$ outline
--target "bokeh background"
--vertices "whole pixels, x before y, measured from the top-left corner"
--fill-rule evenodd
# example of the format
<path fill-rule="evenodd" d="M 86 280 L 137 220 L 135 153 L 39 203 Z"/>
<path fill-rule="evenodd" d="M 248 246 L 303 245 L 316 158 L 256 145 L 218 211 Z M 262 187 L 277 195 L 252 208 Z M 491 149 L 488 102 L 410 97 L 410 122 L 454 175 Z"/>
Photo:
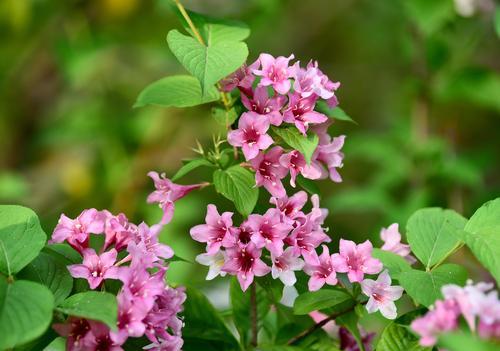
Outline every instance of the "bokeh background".
<path fill-rule="evenodd" d="M 500 196 L 500 47 L 498 18 L 495 30 L 495 3 L 491 0 L 290 0 L 184 0 L 185 7 L 214 16 L 242 20 L 250 26 L 252 33 L 248 41 L 251 62 L 262 52 L 288 56 L 291 52 L 304 63 L 313 58 L 318 60 L 323 71 L 343 84 L 338 92 L 341 107 L 359 124 L 339 122 L 331 129 L 334 134 L 346 134 L 345 164 L 342 170 L 343 183 L 321 182 L 322 204 L 330 210 L 328 225 L 335 243 L 340 236 L 359 241 L 369 238 L 378 246 L 380 228 L 397 221 L 403 229 L 409 215 L 418 208 L 432 206 L 452 208 L 469 217 L 484 201 Z M 146 173 L 152 169 L 171 175 L 181 166 L 181 159 L 195 156 L 191 148 L 197 140 L 206 145 L 211 144 L 211 135 L 223 132 L 212 119 L 208 107 L 186 109 L 132 108 L 138 93 L 149 83 L 164 76 L 184 72 L 168 49 L 165 38 L 170 29 L 180 26 L 168 0 L 0 0 L 0 202 L 21 204 L 33 208 L 40 216 L 47 233 L 51 233 L 61 212 L 73 218 L 87 207 L 106 208 L 115 213 L 124 212 L 132 221 L 154 223 L 162 216 L 158 208 L 145 202 L 146 196 L 154 188 Z M 162 232 L 162 239 L 171 245 L 178 255 L 192 261 L 203 248 L 189 238 L 189 227 L 203 221 L 206 204 L 217 201 L 213 189 L 190 194 L 176 204 L 175 220 Z M 171 282 L 201 284 L 207 270 L 197 265 L 176 261 L 168 274 Z M 464 248 L 454 260 L 466 266 L 473 276 L 486 278 Z M 201 170 L 183 179 L 182 183 L 194 183 L 209 176 Z"/>

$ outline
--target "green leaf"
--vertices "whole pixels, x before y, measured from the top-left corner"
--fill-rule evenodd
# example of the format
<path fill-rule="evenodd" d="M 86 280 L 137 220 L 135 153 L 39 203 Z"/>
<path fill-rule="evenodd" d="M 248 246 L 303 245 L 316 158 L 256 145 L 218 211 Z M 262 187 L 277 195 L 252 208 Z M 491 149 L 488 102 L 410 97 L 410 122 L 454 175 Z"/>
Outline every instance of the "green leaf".
<path fill-rule="evenodd" d="M 444 210 L 440 208 L 425 208 L 417 211 L 409 218 L 406 226 L 407 234 L 407 238 L 413 252 L 424 265 L 428 269 L 443 260 L 459 246 L 461 242 L 455 233 L 463 229 L 467 220 L 452 210 Z"/>
<path fill-rule="evenodd" d="M 238 165 L 236 165 L 224 170 L 216 170 L 213 175 L 213 182 L 217 191 L 235 204 L 236 209 L 244 216 L 248 216 L 253 210 L 257 202 L 259 189 L 255 185 L 254 175 L 248 170 Z"/>
<path fill-rule="evenodd" d="M 26 343 L 38 337 L 44 333 L 49 326 L 52 319 L 52 310 L 54 306 L 54 299 L 52 294 L 49 289 L 40 284 L 28 281 L 19 280 L 9 284 L 6 279 L 0 277 L 0 350 L 9 349 Z"/>
<path fill-rule="evenodd" d="M 200 81 L 201 87 L 202 95 L 206 95 L 213 85 L 239 68 L 245 61 L 248 55 L 248 50 L 245 43 L 236 41 L 227 41 L 213 30 L 209 30 L 207 34 L 207 38 L 204 45 L 193 38 L 182 34 L 176 30 L 171 30 L 167 36 L 167 41 L 170 48 L 173 53 L 183 66 L 194 76 Z"/>
<path fill-rule="evenodd" d="M 234 322 L 239 333 L 243 345 L 247 345 L 249 340 L 249 332 L 251 328 L 250 293 L 250 288 L 245 292 L 243 292 L 236 277 L 232 277 L 230 284 L 230 297 Z M 256 287 L 257 315 L 259 325 L 260 329 L 264 320 L 270 309 L 271 305 L 264 290 L 259 286 Z"/>
<path fill-rule="evenodd" d="M 377 351 L 420 351 L 431 350 L 431 348 L 423 347 L 419 345 L 418 340 L 413 334 L 409 332 L 407 328 L 392 322 L 384 328 L 381 334 L 378 342 L 376 348 Z"/>
<path fill-rule="evenodd" d="M 226 110 L 225 108 L 217 107 L 213 107 L 212 110 L 212 115 L 215 120 L 220 124 L 224 126 L 229 126 L 233 124 L 234 122 L 238 117 L 238 116 L 235 109 L 233 108 Z"/>
<path fill-rule="evenodd" d="M 463 239 L 476 257 L 491 273 L 500 285 L 500 198 L 487 202 L 476 211 L 466 224 L 464 229 L 465 233 Z"/>
<path fill-rule="evenodd" d="M 37 215 L 30 209 L 25 207 L 13 205 L 0 205 L 0 272 L 9 276 L 18 272 L 36 257 L 46 242 L 46 235 L 40 225 Z"/>
<path fill-rule="evenodd" d="M 181 178 L 196 169 L 203 166 L 211 167 L 215 166 L 212 163 L 205 159 L 201 158 L 197 159 L 194 159 L 189 161 L 182 166 L 176 173 L 172 178 L 172 181 L 175 181 Z"/>
<path fill-rule="evenodd" d="M 355 302 L 350 295 L 342 290 L 329 288 L 327 289 L 323 289 L 313 292 L 307 292 L 302 294 L 297 297 L 294 303 L 294 313 L 299 315 L 306 314 L 313 311 L 331 308 L 331 312 L 340 312 L 353 306 L 354 306 Z"/>
<path fill-rule="evenodd" d="M 301 175 L 299 175 L 296 179 L 297 184 L 311 195 L 317 194 L 321 193 L 315 181 L 305 178 Z"/>
<path fill-rule="evenodd" d="M 68 315 L 86 318 L 103 322 L 108 325 L 111 329 L 115 330 L 116 328 L 118 311 L 116 297 L 110 293 L 93 291 L 88 291 L 73 295 L 66 299 L 56 308 L 59 311 Z"/>
<path fill-rule="evenodd" d="M 58 254 L 51 255 L 42 251 L 35 259 L 31 262 L 19 273 L 17 277 L 22 279 L 34 281 L 43 284 L 51 290 L 54 296 L 54 302 L 56 306 L 61 302 L 71 293 L 73 286 L 73 280 L 63 259 L 57 256 Z"/>
<path fill-rule="evenodd" d="M 355 311 L 350 312 L 342 315 L 336 318 L 335 322 L 340 325 L 346 328 L 352 335 L 355 339 L 357 343 L 360 350 L 363 351 L 365 350 L 360 331 L 358 325 L 358 317 Z"/>
<path fill-rule="evenodd" d="M 379 259 L 383 263 L 384 267 L 388 269 L 391 277 L 398 279 L 399 274 L 403 272 L 411 270 L 411 265 L 402 257 L 392 252 L 382 250 L 378 248 L 374 248 L 372 254 L 373 257 Z"/>
<path fill-rule="evenodd" d="M 43 249 L 43 251 L 51 255 L 57 255 L 66 261 L 68 265 L 71 264 L 78 264 L 82 262 L 82 256 L 74 249 L 70 245 L 63 243 L 57 243 L 53 244 L 46 245 Z"/>
<path fill-rule="evenodd" d="M 439 337 L 438 345 L 450 351 L 498 351 L 498 345 L 479 338 L 475 335 L 458 331 L 457 332 L 445 333 L 441 334 Z"/>
<path fill-rule="evenodd" d="M 303 154 L 305 158 L 307 163 L 310 164 L 312 156 L 319 142 L 319 138 L 316 134 L 312 133 L 306 136 L 300 133 L 296 128 L 292 127 L 273 127 L 272 129 L 278 136 L 282 138 L 284 142 L 294 149 L 297 150 Z"/>
<path fill-rule="evenodd" d="M 213 41 L 242 41 L 250 35 L 250 28 L 244 23 L 239 21 L 219 19 L 200 14 L 190 10 L 186 10 L 194 25 L 205 42 L 208 42 L 211 37 Z M 176 7 L 175 11 L 179 18 L 185 30 L 192 35 L 194 35 L 189 25 Z"/>
<path fill-rule="evenodd" d="M 205 296 L 191 287 L 186 289 L 187 297 L 183 311 L 185 327 L 183 329 L 183 336 L 184 342 L 183 350 L 187 351 L 210 350 L 218 351 L 240 350 L 239 344 L 218 313 Z"/>
<path fill-rule="evenodd" d="M 315 108 L 318 112 L 322 113 L 331 118 L 338 120 L 351 122 L 357 124 L 357 122 L 355 121 L 349 116 L 347 114 L 344 110 L 339 107 L 330 108 L 326 102 L 324 101 L 318 101 Z"/>
<path fill-rule="evenodd" d="M 200 85 L 200 82 L 194 77 L 186 75 L 179 75 L 166 77 L 152 83 L 142 90 L 138 97 L 134 107 L 141 107 L 147 105 L 154 105 L 166 107 L 190 107 L 215 101 L 219 99 L 219 91 L 213 86 L 208 87 L 203 95 Z"/>
<path fill-rule="evenodd" d="M 48 346 L 43 349 L 43 351 L 65 351 L 66 349 L 66 339 L 62 337 L 58 337 L 52 341 Z"/>
<path fill-rule="evenodd" d="M 431 271 L 410 270 L 400 273 L 399 278 L 399 282 L 410 296 L 417 302 L 427 307 L 431 306 L 437 299 L 442 299 L 441 288 L 443 285 L 454 284 L 461 286 L 465 284 L 467 277 L 467 272 L 463 267 L 453 264 L 444 264 Z"/>

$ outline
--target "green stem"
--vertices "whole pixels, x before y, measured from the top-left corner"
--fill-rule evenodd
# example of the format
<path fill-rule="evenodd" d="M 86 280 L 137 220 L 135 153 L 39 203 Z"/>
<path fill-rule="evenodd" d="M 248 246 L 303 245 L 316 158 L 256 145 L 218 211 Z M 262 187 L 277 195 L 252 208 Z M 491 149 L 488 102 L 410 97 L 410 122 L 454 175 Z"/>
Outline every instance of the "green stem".
<path fill-rule="evenodd" d="M 179 0 L 173 0 L 175 3 L 181 14 L 188 24 L 188 25 L 192 31 L 194 36 L 199 42 L 201 44 L 205 47 L 206 45 L 203 39 L 198 30 L 194 25 L 191 19 L 186 11 L 184 7 Z"/>

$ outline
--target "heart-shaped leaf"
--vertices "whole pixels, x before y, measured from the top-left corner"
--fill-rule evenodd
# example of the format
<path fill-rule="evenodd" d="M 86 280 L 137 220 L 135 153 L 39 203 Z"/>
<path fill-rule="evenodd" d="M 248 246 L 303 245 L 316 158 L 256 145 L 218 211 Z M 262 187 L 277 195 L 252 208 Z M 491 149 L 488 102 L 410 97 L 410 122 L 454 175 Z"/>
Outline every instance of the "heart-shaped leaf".
<path fill-rule="evenodd" d="M 425 266 L 428 269 L 440 262 L 456 249 L 460 245 L 461 241 L 455 233 L 463 229 L 466 223 L 466 219 L 452 210 L 444 210 L 440 208 L 425 208 L 417 211 L 409 218 L 406 226 L 407 232 L 407 238 L 412 250 L 418 258 Z"/>
<path fill-rule="evenodd" d="M 6 279 L 0 277 L 0 350 L 10 349 L 28 342 L 38 337 L 44 333 L 49 326 L 52 319 L 52 312 L 54 305 L 54 299 L 52 294 L 48 288 L 40 284 L 34 282 L 19 280 L 9 284 Z"/>
<path fill-rule="evenodd" d="M 0 205 L 0 272 L 9 276 L 18 272 L 36 257 L 46 242 L 46 235 L 40 225 L 37 215 L 30 209 L 25 207 L 13 205 Z"/>
<path fill-rule="evenodd" d="M 453 264 L 444 264 L 431 271 L 422 271 L 413 269 L 409 271 L 401 272 L 398 279 L 400 283 L 409 295 L 417 302 L 427 307 L 433 304 L 438 299 L 442 299 L 443 297 L 441 291 L 442 286 L 449 284 L 455 284 L 461 286 L 465 284 L 467 277 L 467 272 L 463 267 Z"/>
<path fill-rule="evenodd" d="M 383 263 L 384 267 L 388 269 L 391 277 L 397 279 L 400 273 L 411 270 L 411 265 L 402 257 L 392 252 L 386 251 L 376 248 L 374 248 L 372 254 L 373 257 L 379 259 Z"/>
<path fill-rule="evenodd" d="M 226 41 L 214 36 L 212 31 L 208 32 L 205 44 L 202 44 L 192 37 L 184 35 L 176 30 L 171 30 L 167 36 L 167 41 L 171 50 L 182 65 L 195 77 L 200 81 L 202 94 L 205 97 L 213 85 L 239 68 L 245 61 L 248 55 L 248 50 L 245 43 L 237 41 Z"/>

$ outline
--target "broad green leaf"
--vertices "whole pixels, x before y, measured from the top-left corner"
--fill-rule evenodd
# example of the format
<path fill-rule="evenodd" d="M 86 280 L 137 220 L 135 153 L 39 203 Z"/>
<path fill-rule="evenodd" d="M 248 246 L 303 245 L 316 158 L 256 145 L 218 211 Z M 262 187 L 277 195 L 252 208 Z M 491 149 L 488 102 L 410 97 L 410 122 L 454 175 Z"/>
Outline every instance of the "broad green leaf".
<path fill-rule="evenodd" d="M 65 351 L 66 349 L 66 339 L 62 337 L 57 337 L 57 338 L 53 340 L 50 344 L 45 347 L 43 351 Z"/>
<path fill-rule="evenodd" d="M 427 35 L 431 35 L 440 29 L 444 24 L 455 16 L 453 0 L 442 0 L 438 1 L 432 0 L 413 0 L 411 1 L 405 1 L 404 4 L 406 7 L 408 13 L 421 31 Z"/>
<path fill-rule="evenodd" d="M 176 30 L 171 30 L 167 36 L 167 41 L 170 48 L 173 53 L 183 66 L 194 76 L 200 81 L 201 87 L 202 95 L 206 96 L 213 85 L 239 68 L 245 61 L 248 55 L 248 50 L 245 43 L 236 41 L 225 41 L 214 35 L 213 31 L 209 31 L 204 45 L 200 43 L 194 38 L 182 34 Z"/>
<path fill-rule="evenodd" d="M 166 77 L 152 83 L 142 90 L 138 97 L 134 107 L 141 107 L 147 105 L 154 105 L 166 107 L 190 107 L 215 101 L 219 99 L 219 93 L 214 86 L 207 87 L 204 95 L 200 86 L 200 82 L 194 77 L 186 75 L 179 75 Z"/>
<path fill-rule="evenodd" d="M 54 305 L 54 299 L 52 294 L 49 289 L 42 285 L 34 282 L 19 280 L 9 284 L 6 279 L 0 277 L 0 350 L 9 349 L 28 342 L 42 335 L 48 328 L 52 319 L 52 312 Z"/>
<path fill-rule="evenodd" d="M 86 318 L 103 322 L 108 325 L 111 329 L 116 329 L 118 311 L 116 297 L 110 293 L 93 291 L 88 291 L 73 295 L 62 302 L 56 309 L 59 311 L 68 315 Z"/>
<path fill-rule="evenodd" d="M 326 102 L 324 101 L 318 101 L 315 108 L 318 112 L 322 113 L 331 118 L 338 120 L 351 122 L 357 124 L 357 122 L 355 121 L 349 116 L 347 114 L 344 110 L 339 107 L 330 108 Z"/>
<path fill-rule="evenodd" d="M 207 160 L 202 158 L 198 158 L 200 159 L 194 159 L 189 161 L 182 166 L 176 173 L 172 178 L 172 181 L 175 181 L 181 178 L 196 169 L 203 166 L 212 167 L 213 167 L 213 164 Z"/>
<path fill-rule="evenodd" d="M 321 193 L 315 181 L 305 178 L 301 175 L 299 175 L 296 179 L 297 184 L 303 189 L 312 195 Z"/>
<path fill-rule="evenodd" d="M 185 326 L 183 329 L 183 336 L 184 342 L 183 350 L 188 351 L 210 350 L 219 351 L 235 351 L 240 350 L 239 343 L 225 324 L 222 318 L 204 295 L 192 288 L 187 288 L 187 298 L 184 304 L 184 309 L 183 313 Z"/>
<path fill-rule="evenodd" d="M 238 116 L 235 109 L 233 108 L 226 110 L 225 108 L 217 107 L 213 107 L 212 110 L 212 115 L 215 120 L 220 124 L 224 126 L 229 126 L 233 124 L 234 122 L 238 117 Z"/>
<path fill-rule="evenodd" d="M 487 202 L 476 211 L 466 224 L 464 229 L 465 233 L 463 239 L 479 261 L 490 271 L 498 283 L 500 283 L 500 198 Z"/>
<path fill-rule="evenodd" d="M 392 252 L 386 251 L 377 248 L 373 248 L 372 256 L 378 259 L 383 263 L 384 267 L 388 269 L 391 277 L 398 279 L 399 273 L 411 270 L 410 264 L 402 257 Z"/>
<path fill-rule="evenodd" d="M 302 294 L 297 297 L 294 303 L 294 313 L 299 315 L 306 314 L 313 311 L 331 308 L 333 312 L 340 312 L 353 306 L 354 306 L 355 302 L 349 294 L 342 290 L 338 289 L 325 288 L 314 292 L 307 292 Z"/>
<path fill-rule="evenodd" d="M 413 252 L 424 265 L 428 269 L 440 262 L 455 250 L 461 243 L 455 233 L 463 229 L 467 220 L 452 210 L 444 210 L 440 208 L 425 208 L 415 212 L 408 220 L 406 228 L 407 232 L 407 238 Z"/>
<path fill-rule="evenodd" d="M 365 350 L 360 331 L 358 325 L 358 317 L 354 310 L 350 312 L 342 315 L 336 318 L 335 321 L 338 325 L 345 327 L 352 335 L 356 341 L 360 350 L 363 351 Z"/>
<path fill-rule="evenodd" d="M 51 255 L 42 251 L 38 256 L 25 267 L 17 276 L 19 278 L 37 282 L 43 284 L 51 290 L 54 296 L 54 302 L 56 306 L 65 299 L 70 294 L 73 287 L 73 280 L 63 259 L 57 256 L 58 254 Z"/>
<path fill-rule="evenodd" d="M 37 215 L 30 209 L 25 207 L 13 205 L 0 205 L 0 272 L 9 276 L 18 272 L 36 257 L 46 242 L 46 235 L 40 225 Z"/>
<path fill-rule="evenodd" d="M 470 333 L 459 332 L 443 333 L 439 337 L 438 345 L 450 351 L 498 351 L 498 344 L 493 343 L 483 339 L 478 338 L 477 336 Z"/>
<path fill-rule="evenodd" d="M 292 148 L 299 151 L 303 154 L 305 158 L 307 163 L 310 164 L 312 156 L 319 142 L 319 138 L 316 134 L 312 133 L 306 136 L 300 133 L 296 128 L 292 127 L 273 127 L 272 130 L 287 144 Z"/>
<path fill-rule="evenodd" d="M 407 328 L 393 322 L 388 325 L 385 328 L 382 332 L 379 340 L 376 347 L 376 351 L 422 351 L 431 350 L 431 348 L 423 347 L 419 345 L 418 340 L 419 339 L 409 332 Z"/>
<path fill-rule="evenodd" d="M 232 277 L 230 284 L 230 297 L 232 309 L 232 313 L 235 325 L 239 333 L 243 345 L 248 345 L 251 327 L 250 293 L 250 288 L 245 292 L 243 292 L 236 277 Z M 257 315 L 260 329 L 264 320 L 270 309 L 271 305 L 265 291 L 259 286 L 256 287 Z"/>
<path fill-rule="evenodd" d="M 194 12 L 195 11 L 186 10 L 194 25 L 205 42 L 207 42 L 210 38 L 214 41 L 242 41 L 248 37 L 250 33 L 250 29 L 245 23 L 237 21 L 220 19 L 214 18 Z M 185 30 L 194 36 L 194 34 L 182 14 L 181 14 L 176 7 L 176 12 Z"/>
<path fill-rule="evenodd" d="M 43 249 L 43 251 L 51 255 L 57 255 L 66 261 L 68 265 L 71 264 L 78 264 L 82 262 L 82 256 L 74 249 L 70 245 L 63 243 L 52 244 L 46 245 Z"/>
<path fill-rule="evenodd" d="M 433 304 L 438 299 L 442 299 L 443 297 L 441 291 L 442 285 L 453 284 L 461 286 L 465 284 L 467 277 L 467 272 L 463 267 L 453 264 L 444 264 L 431 271 L 410 270 L 400 273 L 399 278 L 399 282 L 410 296 L 417 302 L 427 307 Z"/>
<path fill-rule="evenodd" d="M 258 189 L 255 185 L 254 175 L 248 170 L 238 165 L 236 165 L 224 170 L 216 170 L 213 175 L 213 180 L 216 190 L 234 203 L 237 210 L 244 216 L 248 216 L 254 208 L 258 198 Z"/>

